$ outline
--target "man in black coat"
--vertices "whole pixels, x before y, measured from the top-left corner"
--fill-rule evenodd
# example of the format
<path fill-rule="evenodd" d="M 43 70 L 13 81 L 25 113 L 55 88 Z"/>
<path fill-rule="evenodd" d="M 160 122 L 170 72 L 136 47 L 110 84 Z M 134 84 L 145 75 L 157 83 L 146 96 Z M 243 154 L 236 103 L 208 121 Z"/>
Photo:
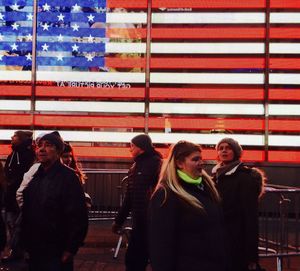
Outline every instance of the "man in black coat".
<path fill-rule="evenodd" d="M 83 243 L 87 232 L 88 224 L 88 217 L 84 194 L 83 190 L 78 177 L 72 169 L 62 164 L 60 160 L 60 156 L 63 150 L 63 141 L 57 132 L 53 132 L 45 135 L 39 140 L 37 147 L 37 153 L 38 159 L 41 164 L 30 183 L 25 189 L 23 193 L 24 198 L 21 234 L 25 249 L 29 254 L 29 270 L 32 271 L 73 271 L 73 257 Z"/>
<path fill-rule="evenodd" d="M 151 195 L 157 183 L 159 175 L 162 159 L 161 154 L 154 149 L 151 139 L 147 134 L 140 134 L 132 139 L 130 151 L 134 160 L 134 163 L 128 173 L 127 188 L 124 200 L 112 226 L 112 231 L 115 233 L 120 233 L 122 226 L 130 212 L 132 216 L 132 231 L 130 235 L 129 243 L 125 258 L 126 271 L 140 271 L 145 270 L 149 259 L 147 233 L 147 215 L 148 207 Z"/>
<path fill-rule="evenodd" d="M 6 189 L 4 197 L 4 205 L 6 212 L 6 225 L 8 229 L 10 240 L 8 244 L 11 250 L 10 255 L 3 258 L 3 261 L 15 260 L 23 255 L 18 242 L 15 237 L 16 229 L 16 221 L 19 215 L 19 208 L 16 201 L 16 192 L 22 182 L 24 173 L 26 173 L 32 165 L 35 159 L 35 153 L 32 144 L 32 131 L 22 131 L 20 130 L 15 132 L 11 139 L 11 144 L 12 152 L 8 156 L 5 163 L 4 170 L 6 181 L 7 182 Z"/>

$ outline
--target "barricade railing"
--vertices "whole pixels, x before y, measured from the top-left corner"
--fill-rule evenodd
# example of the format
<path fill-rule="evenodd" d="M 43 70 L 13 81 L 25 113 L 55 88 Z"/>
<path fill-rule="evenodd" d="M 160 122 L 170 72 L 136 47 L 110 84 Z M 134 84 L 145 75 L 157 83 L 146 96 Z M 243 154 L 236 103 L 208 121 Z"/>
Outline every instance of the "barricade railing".
<path fill-rule="evenodd" d="M 92 200 L 92 207 L 89 213 L 89 220 L 109 220 L 113 219 L 121 204 L 123 200 L 123 196 L 125 192 L 125 184 L 122 180 L 127 176 L 128 169 L 83 169 L 88 178 L 88 180 L 85 185 L 85 190 L 90 196 Z"/>
<path fill-rule="evenodd" d="M 282 259 L 285 257 L 296 256 L 300 256 L 300 226 L 299 211 L 300 190 L 299 188 L 276 185 L 266 185 L 266 191 L 260 203 L 259 212 L 259 257 L 275 257 L 277 260 L 277 271 L 282 271 Z"/>

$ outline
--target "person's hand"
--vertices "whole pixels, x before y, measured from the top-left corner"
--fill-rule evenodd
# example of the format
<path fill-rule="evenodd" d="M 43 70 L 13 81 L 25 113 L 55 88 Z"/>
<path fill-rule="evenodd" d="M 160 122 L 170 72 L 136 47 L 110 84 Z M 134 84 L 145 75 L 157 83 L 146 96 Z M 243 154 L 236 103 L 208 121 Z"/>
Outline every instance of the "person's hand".
<path fill-rule="evenodd" d="M 120 234 L 121 232 L 121 230 L 122 226 L 117 224 L 114 222 L 112 224 L 111 230 L 112 228 L 112 232 L 116 234 Z"/>
<path fill-rule="evenodd" d="M 248 270 L 256 270 L 257 268 L 257 264 L 254 262 L 252 262 L 248 264 Z"/>
<path fill-rule="evenodd" d="M 73 257 L 73 254 L 71 252 L 65 251 L 64 252 L 61 259 L 62 263 L 66 263 L 72 261 Z"/>

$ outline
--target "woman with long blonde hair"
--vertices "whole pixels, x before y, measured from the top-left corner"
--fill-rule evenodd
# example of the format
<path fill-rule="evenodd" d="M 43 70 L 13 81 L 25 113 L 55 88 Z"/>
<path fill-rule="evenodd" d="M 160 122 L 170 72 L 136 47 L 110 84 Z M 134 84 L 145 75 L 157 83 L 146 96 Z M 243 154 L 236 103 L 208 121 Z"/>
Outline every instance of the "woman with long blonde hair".
<path fill-rule="evenodd" d="M 150 262 L 153 271 L 187 271 L 222 271 L 226 270 L 224 241 L 222 226 L 222 215 L 220 209 L 219 196 L 211 179 L 203 169 L 202 151 L 200 145 L 185 141 L 180 141 L 171 148 L 169 155 L 162 168 L 159 181 L 151 199 L 149 211 Z"/>

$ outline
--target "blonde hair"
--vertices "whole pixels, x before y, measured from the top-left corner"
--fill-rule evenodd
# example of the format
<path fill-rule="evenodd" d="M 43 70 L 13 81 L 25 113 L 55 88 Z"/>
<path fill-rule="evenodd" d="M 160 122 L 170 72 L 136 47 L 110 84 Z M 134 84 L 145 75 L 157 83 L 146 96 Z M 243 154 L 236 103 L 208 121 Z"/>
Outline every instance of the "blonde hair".
<path fill-rule="evenodd" d="M 168 188 L 176 194 L 180 198 L 192 206 L 203 211 L 204 208 L 201 202 L 196 198 L 190 194 L 183 188 L 180 180 L 177 174 L 177 162 L 183 161 L 191 154 L 195 152 L 201 152 L 201 146 L 187 141 L 180 141 L 171 148 L 168 157 L 165 161 L 162 167 L 159 180 L 157 185 L 155 191 L 162 186 L 165 192 L 165 197 L 163 205 L 167 199 L 166 187 Z M 217 202 L 219 201 L 219 196 L 217 191 L 212 180 L 206 172 L 202 170 L 202 178 L 205 185 L 212 199 Z"/>

